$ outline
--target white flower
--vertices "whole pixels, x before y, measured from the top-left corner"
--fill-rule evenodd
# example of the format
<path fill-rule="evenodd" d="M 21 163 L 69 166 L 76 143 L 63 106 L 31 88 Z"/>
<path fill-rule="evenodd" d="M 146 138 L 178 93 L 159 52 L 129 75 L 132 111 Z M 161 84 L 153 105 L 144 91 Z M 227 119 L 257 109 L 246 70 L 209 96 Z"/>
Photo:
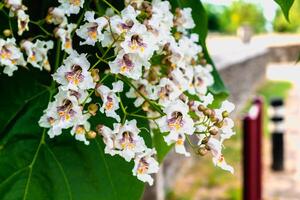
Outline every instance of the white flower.
<path fill-rule="evenodd" d="M 44 114 L 43 115 L 40 119 L 39 122 L 39 126 L 46 128 L 51 128 L 48 130 L 48 134 L 50 138 L 52 138 L 62 133 L 62 128 L 57 125 L 59 118 L 59 117 L 56 106 L 56 102 L 50 102 L 48 105 L 47 109 L 44 110 Z"/>
<path fill-rule="evenodd" d="M 157 122 L 160 128 L 161 132 L 170 132 L 169 135 L 165 136 L 164 138 L 167 144 L 170 144 L 178 140 L 178 134 L 186 134 L 191 135 L 195 132 L 194 124 L 193 120 L 191 118 L 188 114 L 189 109 L 188 106 L 181 101 L 177 100 L 169 104 L 169 106 L 164 109 L 164 113 L 167 115 L 157 120 Z"/>
<path fill-rule="evenodd" d="M 186 149 L 184 145 L 185 137 L 185 135 L 183 134 L 179 134 L 178 137 L 178 139 L 175 144 L 175 152 L 177 152 L 177 153 L 185 155 L 187 157 L 191 156 L 190 155 L 190 153 L 186 151 Z"/>
<path fill-rule="evenodd" d="M 94 46 L 97 41 L 101 41 L 104 39 L 104 35 L 102 34 L 102 30 L 107 24 L 107 19 L 104 17 L 100 17 L 96 19 L 94 17 L 95 13 L 92 11 L 87 11 L 85 14 L 85 21 L 87 21 L 88 22 L 81 26 L 80 27 L 80 28 L 76 30 L 77 35 L 83 39 L 85 39 L 85 41 L 84 42 L 80 42 L 80 45 L 86 44 L 88 45 L 92 45 Z"/>
<path fill-rule="evenodd" d="M 197 44 L 198 40 L 198 36 L 197 34 L 193 34 L 189 37 L 185 36 L 181 37 L 181 38 L 178 42 L 179 49 L 180 49 L 183 55 L 183 57 L 186 63 L 190 63 L 191 61 L 191 59 L 197 59 L 197 55 L 202 51 L 202 47 L 201 46 Z"/>
<path fill-rule="evenodd" d="M 207 106 L 213 103 L 214 99 L 213 95 L 210 93 L 209 93 L 205 96 L 203 96 L 199 99 L 203 102 L 201 104 L 205 106 Z"/>
<path fill-rule="evenodd" d="M 145 99 L 139 94 L 140 92 L 142 94 L 151 100 L 153 100 L 157 99 L 157 94 L 156 87 L 152 85 L 145 79 L 142 79 L 138 81 L 136 85 L 135 83 L 137 90 L 138 88 L 139 93 L 135 90 L 135 89 L 131 87 L 129 91 L 126 94 L 127 97 L 130 98 L 136 98 L 134 102 L 135 107 L 139 107 L 140 106 L 144 103 Z"/>
<path fill-rule="evenodd" d="M 76 24 L 68 24 L 67 27 L 59 27 L 55 32 L 56 37 L 60 38 L 60 39 L 62 42 L 62 50 L 64 50 L 68 53 L 70 54 L 72 51 L 72 43 L 71 32 L 76 28 Z"/>
<path fill-rule="evenodd" d="M 29 30 L 28 24 L 30 20 L 29 18 L 29 14 L 28 16 L 24 11 L 24 10 L 21 9 L 17 11 L 18 25 L 18 35 L 22 35 L 25 30 L 29 31 L 27 30 Z"/>
<path fill-rule="evenodd" d="M 189 91 L 192 95 L 193 94 L 197 93 L 200 98 L 206 94 L 208 90 L 208 87 L 213 85 L 214 81 L 214 79 L 211 73 L 210 68 L 203 67 L 199 65 L 198 65 L 194 67 L 194 76 L 192 84 L 193 88 L 192 86 Z"/>
<path fill-rule="evenodd" d="M 160 81 L 159 85 L 157 87 L 157 91 L 158 95 L 157 95 L 159 99 L 159 104 L 166 106 L 178 98 L 182 93 L 180 90 L 170 79 L 166 78 L 162 78 Z"/>
<path fill-rule="evenodd" d="M 172 37 L 171 33 L 171 29 L 173 25 L 173 15 L 170 11 L 171 7 L 169 2 L 167 1 L 154 0 L 153 2 L 152 0 L 152 12 L 151 19 L 148 20 L 147 24 L 151 26 L 151 28 L 155 30 L 154 33 L 155 36 L 158 41 L 159 44 L 162 45 L 166 43 Z"/>
<path fill-rule="evenodd" d="M 100 132 L 103 137 L 103 140 L 105 144 L 106 145 L 104 150 L 106 154 L 109 154 L 113 156 L 117 154 L 118 154 L 119 151 L 116 149 L 115 144 L 115 140 L 116 136 L 115 132 L 108 127 L 101 125 L 101 126 L 98 131 Z"/>
<path fill-rule="evenodd" d="M 228 118 L 224 118 L 223 121 L 223 125 L 220 129 L 221 131 L 220 135 L 221 137 L 221 141 L 222 143 L 225 139 L 229 139 L 231 136 L 235 135 L 235 132 L 233 130 L 234 125 L 234 121 L 232 119 Z"/>
<path fill-rule="evenodd" d="M 75 138 L 76 140 L 84 142 L 85 145 L 89 145 L 89 141 L 86 138 L 86 134 L 90 129 L 90 124 L 87 120 L 90 118 L 90 114 L 86 114 L 81 116 L 81 119 L 78 119 L 71 130 L 71 135 L 75 135 Z"/>
<path fill-rule="evenodd" d="M 64 11 L 65 10 L 59 7 L 52 7 L 48 9 L 48 13 L 46 17 L 46 21 L 51 24 L 58 25 L 61 27 L 63 27 L 67 25 L 68 21 L 65 15 Z"/>
<path fill-rule="evenodd" d="M 78 104 L 77 98 L 74 96 L 70 96 L 68 95 L 68 91 L 60 90 L 59 89 L 59 93 L 56 94 L 55 99 L 55 103 L 56 111 L 59 117 L 57 124 L 57 126 L 58 126 L 65 129 L 71 127 L 78 122 L 79 119 L 82 119 L 82 109 Z"/>
<path fill-rule="evenodd" d="M 158 50 L 158 47 L 153 36 L 149 33 L 144 25 L 138 24 L 134 24 L 134 25 L 126 35 L 124 41 L 120 44 L 123 49 L 126 53 L 133 53 L 137 54 L 142 58 L 148 60 L 153 54 L 155 50 Z"/>
<path fill-rule="evenodd" d="M 119 73 L 135 80 L 139 79 L 141 77 L 142 73 L 142 67 L 145 66 L 145 68 L 149 68 L 150 67 L 150 63 L 146 60 L 141 59 L 137 54 L 127 53 L 123 52 L 125 51 L 120 51 L 117 56 L 115 60 L 113 62 L 109 62 L 110 70 L 111 68 L 111 73 L 115 74 L 119 74 Z"/>
<path fill-rule="evenodd" d="M 119 122 L 120 122 L 120 117 L 116 112 L 119 108 L 119 100 L 116 94 L 118 92 L 124 91 L 123 90 L 123 82 L 119 81 L 114 83 L 113 84 L 113 89 L 109 89 L 107 86 L 103 85 L 102 85 L 97 88 L 97 92 L 99 93 L 103 102 L 102 106 L 100 109 L 101 112 L 106 114 L 107 117 L 111 117 L 115 119 Z"/>
<path fill-rule="evenodd" d="M 84 0 L 58 0 L 59 4 L 60 2 L 61 4 L 59 8 L 63 9 L 66 15 L 69 16 L 71 15 L 69 14 L 78 14 L 80 10 L 81 7 L 82 9 L 84 2 Z"/>
<path fill-rule="evenodd" d="M 222 148 L 222 143 L 218 140 L 212 137 L 210 137 L 207 143 L 207 144 L 210 149 L 212 153 L 213 157 L 218 158 L 220 158 L 221 154 L 222 156 L 221 152 Z"/>
<path fill-rule="evenodd" d="M 130 121 L 126 121 L 124 125 L 119 124 L 115 124 L 114 127 L 114 131 L 116 134 L 116 138 L 115 142 L 116 148 L 120 150 L 119 155 L 123 157 L 128 162 L 134 158 L 137 153 L 142 153 L 146 148 L 146 146 L 144 140 L 141 136 L 138 135 L 140 131 L 137 127 L 136 124 L 136 120 L 132 120 Z"/>
<path fill-rule="evenodd" d="M 222 114 L 224 113 L 222 112 L 227 112 L 229 114 L 234 110 L 235 106 L 235 105 L 227 100 L 223 101 L 223 102 L 220 108 L 215 110 L 216 116 L 219 120 L 222 120 L 223 118 Z"/>
<path fill-rule="evenodd" d="M 177 27 L 177 30 L 185 33 L 186 31 L 186 29 L 191 29 L 195 27 L 195 25 L 194 21 L 192 17 L 192 9 L 190 8 L 183 8 L 185 9 L 180 9 L 176 10 L 175 26 Z"/>
<path fill-rule="evenodd" d="M 26 65 L 23 55 L 20 50 L 20 49 L 16 47 L 15 39 L 13 38 L 8 38 L 6 41 L 0 38 L 0 65 L 4 66 L 3 74 L 4 73 L 8 75 L 8 76 L 12 76 L 13 72 L 18 69 L 17 65 L 24 66 Z"/>
<path fill-rule="evenodd" d="M 85 54 L 81 54 L 79 55 L 76 51 L 72 51 L 68 58 L 64 60 L 63 64 L 62 66 L 58 68 L 57 72 L 53 75 L 53 79 L 63 86 L 61 87 L 65 90 L 72 89 L 72 90 L 85 89 L 90 89 L 95 87 L 95 83 L 93 81 L 91 74 L 88 70 L 90 66 L 90 64 L 87 59 Z"/>
<path fill-rule="evenodd" d="M 40 69 L 41 70 L 43 68 L 49 71 L 50 71 L 51 68 L 49 63 L 48 56 L 47 57 L 48 50 L 53 48 L 53 41 L 46 41 L 48 42 L 38 40 L 34 43 L 28 40 L 26 40 L 26 41 L 22 43 L 21 47 L 25 49 L 27 56 L 27 62 L 31 64 L 32 66 Z"/>
<path fill-rule="evenodd" d="M 126 33 L 135 25 L 133 24 L 139 23 L 136 19 L 136 18 L 140 12 L 136 10 L 131 6 L 130 5 L 121 11 L 121 15 L 115 15 L 110 18 L 110 21 L 112 32 L 119 35 Z"/>
<path fill-rule="evenodd" d="M 224 170 L 228 171 L 233 174 L 234 172 L 234 168 L 226 163 L 226 162 L 223 155 L 219 156 L 221 157 L 213 157 L 213 162 L 215 165 L 216 166 L 217 166 Z"/>
<path fill-rule="evenodd" d="M 150 186 L 151 185 L 153 184 L 153 179 L 150 175 L 150 174 L 155 173 L 157 173 L 159 169 L 159 165 L 157 161 L 153 158 L 153 155 L 157 152 L 153 149 L 146 149 L 146 151 L 137 155 L 134 160 L 135 164 L 133 169 L 132 171 L 134 176 L 137 176 L 138 179 L 144 182 L 148 182 Z"/>
<path fill-rule="evenodd" d="M 78 104 L 78 100 L 76 95 L 69 91 L 65 91 L 60 88 L 59 87 L 59 91 L 56 95 L 54 101 L 49 103 L 47 109 L 44 110 L 44 115 L 40 118 L 39 123 L 40 126 L 46 128 L 50 128 L 48 132 L 49 137 L 52 138 L 62 133 L 62 129 L 66 129 L 72 127 L 73 125 L 82 123 L 84 118 L 82 114 L 82 110 Z"/>

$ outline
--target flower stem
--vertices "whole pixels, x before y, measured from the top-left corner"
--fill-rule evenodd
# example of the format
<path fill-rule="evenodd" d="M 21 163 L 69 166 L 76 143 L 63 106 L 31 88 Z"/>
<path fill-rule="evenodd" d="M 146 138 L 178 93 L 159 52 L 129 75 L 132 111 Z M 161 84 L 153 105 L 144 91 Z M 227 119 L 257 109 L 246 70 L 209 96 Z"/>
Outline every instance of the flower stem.
<path fill-rule="evenodd" d="M 120 15 L 120 12 L 112 5 L 106 0 L 101 0 L 116 12 L 116 13 Z"/>

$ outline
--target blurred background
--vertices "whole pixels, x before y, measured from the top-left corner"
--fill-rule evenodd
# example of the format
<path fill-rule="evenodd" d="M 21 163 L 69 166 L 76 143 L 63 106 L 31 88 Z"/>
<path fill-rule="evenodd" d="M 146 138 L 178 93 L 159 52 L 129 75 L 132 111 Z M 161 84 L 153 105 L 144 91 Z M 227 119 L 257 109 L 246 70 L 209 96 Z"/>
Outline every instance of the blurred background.
<path fill-rule="evenodd" d="M 300 66 L 297 62 L 300 51 L 300 1 L 296 0 L 290 12 L 290 24 L 286 21 L 281 10 L 273 0 L 203 0 L 208 13 L 209 27 L 209 33 L 207 43 L 209 51 L 231 95 L 229 99 L 236 104 L 236 110 L 233 116 L 236 126 L 236 135 L 225 142 L 224 154 L 227 162 L 234 166 L 235 170 L 234 176 L 213 166 L 210 154 L 203 157 L 184 158 L 171 152 L 168 156 L 162 170 L 157 178 L 157 185 L 147 190 L 144 199 L 164 199 L 164 195 L 169 200 L 203 200 L 243 199 L 243 181 L 247 181 L 249 177 L 243 175 L 243 159 L 247 159 L 243 139 L 247 133 L 243 128 L 243 118 L 248 113 L 254 98 L 259 95 L 263 100 L 263 106 L 262 115 L 263 121 L 261 137 L 262 141 L 261 152 L 257 155 L 261 158 L 262 178 L 261 183 L 262 199 L 287 200 L 300 199 L 300 150 L 300 87 Z M 274 110 L 270 104 L 274 103 L 274 99 L 281 105 L 280 112 L 281 119 L 270 120 L 274 114 Z M 280 121 L 280 127 L 273 125 Z M 274 132 L 277 134 L 274 140 Z M 280 138 L 276 139 L 279 133 Z"/>

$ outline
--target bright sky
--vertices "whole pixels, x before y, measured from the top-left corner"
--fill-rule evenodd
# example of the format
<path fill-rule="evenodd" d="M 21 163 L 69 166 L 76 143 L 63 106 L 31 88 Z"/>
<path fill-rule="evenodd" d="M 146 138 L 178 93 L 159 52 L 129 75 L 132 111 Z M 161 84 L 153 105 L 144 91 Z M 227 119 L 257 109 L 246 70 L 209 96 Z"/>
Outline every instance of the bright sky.
<path fill-rule="evenodd" d="M 262 7 L 262 8 L 264 12 L 265 17 L 268 21 L 272 21 L 274 19 L 276 12 L 277 7 L 278 9 L 278 5 L 273 1 L 275 0 L 245 0 L 243 1 L 248 2 L 256 4 Z M 223 5 L 227 6 L 231 4 L 231 3 L 236 0 L 201 0 L 202 2 L 215 4 L 218 5 Z"/>

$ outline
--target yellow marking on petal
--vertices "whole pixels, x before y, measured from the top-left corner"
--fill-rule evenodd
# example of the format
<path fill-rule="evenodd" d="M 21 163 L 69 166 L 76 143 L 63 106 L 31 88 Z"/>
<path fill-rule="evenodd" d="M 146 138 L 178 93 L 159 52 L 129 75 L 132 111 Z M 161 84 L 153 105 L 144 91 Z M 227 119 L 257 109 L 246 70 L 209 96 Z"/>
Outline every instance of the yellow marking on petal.
<path fill-rule="evenodd" d="M 85 131 L 84 127 L 80 126 L 78 126 L 75 131 L 76 134 L 84 134 L 85 132 Z"/>
<path fill-rule="evenodd" d="M 66 49 L 70 49 L 72 46 L 71 41 L 69 40 L 67 40 L 64 46 L 65 46 Z"/>
<path fill-rule="evenodd" d="M 113 106 L 114 105 L 113 102 L 107 102 L 105 105 L 105 109 L 108 110 L 110 110 Z"/>
<path fill-rule="evenodd" d="M 33 55 L 29 57 L 29 60 L 33 62 L 36 61 L 36 57 L 37 56 Z"/>
<path fill-rule="evenodd" d="M 182 140 L 181 138 L 177 140 L 176 143 L 178 145 L 183 145 L 184 143 L 183 138 Z"/>
<path fill-rule="evenodd" d="M 127 71 L 127 65 L 126 67 L 125 65 L 121 67 L 120 71 L 123 73 Z"/>
<path fill-rule="evenodd" d="M 70 0 L 70 2 L 69 0 L 70 4 L 77 6 L 80 6 L 80 2 L 82 1 L 79 0 Z"/>
<path fill-rule="evenodd" d="M 93 40 L 96 40 L 97 38 L 97 32 L 95 31 L 89 31 L 88 33 L 89 37 Z"/>

